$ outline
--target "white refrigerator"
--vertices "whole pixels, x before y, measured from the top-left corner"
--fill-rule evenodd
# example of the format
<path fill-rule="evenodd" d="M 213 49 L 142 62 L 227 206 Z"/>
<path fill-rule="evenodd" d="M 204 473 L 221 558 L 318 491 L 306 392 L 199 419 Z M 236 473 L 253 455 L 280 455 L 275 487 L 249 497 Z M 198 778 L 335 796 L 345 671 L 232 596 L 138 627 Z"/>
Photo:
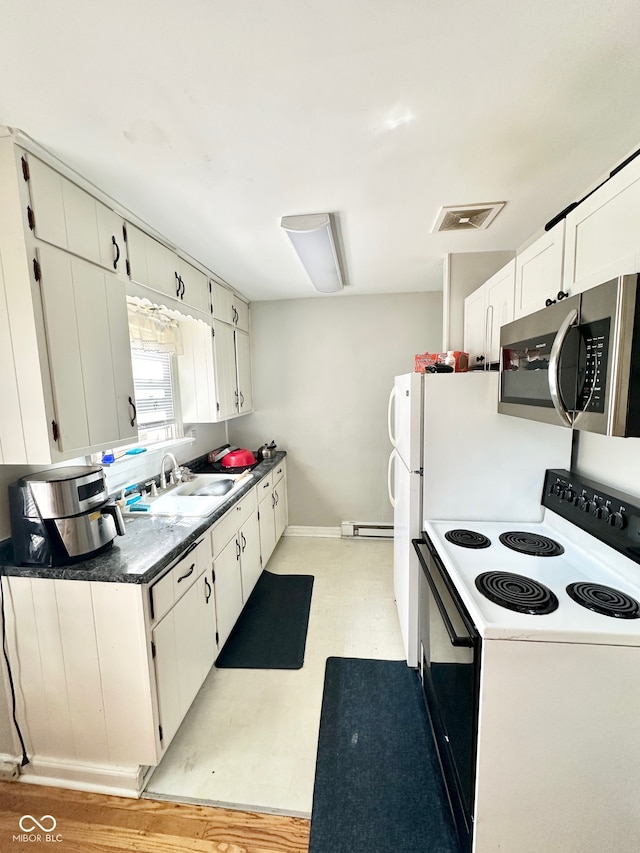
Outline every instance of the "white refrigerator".
<path fill-rule="evenodd" d="M 425 374 L 412 373 L 396 377 L 389 399 L 388 426 L 392 447 L 388 469 L 389 498 L 394 509 L 394 591 L 407 662 L 412 667 L 418 666 L 418 591 L 419 565 L 411 540 L 420 536 L 425 520 L 450 520 L 539 521 L 542 517 L 541 497 L 545 470 L 549 468 L 569 468 L 571 460 L 571 429 L 498 414 L 498 372 L 469 372 L 465 373 Z"/>

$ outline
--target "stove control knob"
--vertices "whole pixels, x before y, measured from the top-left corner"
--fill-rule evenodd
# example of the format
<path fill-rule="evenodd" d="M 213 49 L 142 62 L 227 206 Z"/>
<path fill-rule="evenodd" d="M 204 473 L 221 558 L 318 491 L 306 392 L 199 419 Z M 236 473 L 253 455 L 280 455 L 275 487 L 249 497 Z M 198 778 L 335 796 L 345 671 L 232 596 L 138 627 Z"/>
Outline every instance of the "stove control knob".
<path fill-rule="evenodd" d="M 597 518 L 607 522 L 611 515 L 610 502 L 607 502 L 606 506 L 601 506 L 596 510 L 595 514 Z"/>
<path fill-rule="evenodd" d="M 560 496 L 561 496 L 562 488 L 562 484 L 560 483 L 556 483 L 551 485 L 549 492 L 551 495 Z"/>
<path fill-rule="evenodd" d="M 617 529 L 621 529 L 625 526 L 626 522 L 624 515 L 622 511 L 618 511 L 610 514 L 607 520 L 609 524 L 613 527 Z"/>
<path fill-rule="evenodd" d="M 575 492 L 570 486 L 563 491 L 560 496 L 562 500 L 566 500 L 572 503 L 575 497 Z"/>
<path fill-rule="evenodd" d="M 591 512 L 591 503 L 588 499 L 586 493 L 583 493 L 578 499 L 577 505 L 582 511 L 587 512 Z"/>

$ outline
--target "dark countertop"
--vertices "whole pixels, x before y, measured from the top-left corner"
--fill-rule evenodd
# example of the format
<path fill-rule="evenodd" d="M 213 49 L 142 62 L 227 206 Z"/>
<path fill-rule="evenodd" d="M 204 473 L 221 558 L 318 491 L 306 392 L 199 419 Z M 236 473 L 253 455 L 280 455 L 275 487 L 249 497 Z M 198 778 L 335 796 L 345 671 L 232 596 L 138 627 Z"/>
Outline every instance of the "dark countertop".
<path fill-rule="evenodd" d="M 143 584 L 149 582 L 204 533 L 264 477 L 286 457 L 286 452 L 278 451 L 273 459 L 260 462 L 251 472 L 253 476 L 226 501 L 219 506 L 206 518 L 167 516 L 138 517 L 134 515 L 125 515 L 126 535 L 117 536 L 112 548 L 86 561 L 65 567 L 17 566 L 11 564 L 12 548 L 7 555 L 0 554 L 0 574 L 5 576 Z"/>

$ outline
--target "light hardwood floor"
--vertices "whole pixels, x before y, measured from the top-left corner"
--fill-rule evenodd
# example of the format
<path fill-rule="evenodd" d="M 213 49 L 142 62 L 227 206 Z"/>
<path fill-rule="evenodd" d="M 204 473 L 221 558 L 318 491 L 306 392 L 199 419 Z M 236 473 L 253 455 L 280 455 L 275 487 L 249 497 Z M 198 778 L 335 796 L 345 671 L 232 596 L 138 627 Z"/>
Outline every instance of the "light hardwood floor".
<path fill-rule="evenodd" d="M 125 851 L 144 853 L 276 853 L 306 853 L 308 849 L 310 822 L 303 818 L 245 812 L 204 806 L 155 801 L 150 799 L 138 800 L 18 783 L 0 782 L 0 852 L 8 853 L 22 849 L 37 850 L 55 850 L 59 853 L 113 853 Z M 45 833 L 36 827 L 30 835 L 42 835 L 41 841 L 23 839 L 20 818 L 31 815 L 48 829 L 52 824 L 52 820 L 42 820 L 43 816 L 53 817 L 57 823 L 48 842 Z M 23 826 L 29 829 L 29 819 L 24 819 Z"/>

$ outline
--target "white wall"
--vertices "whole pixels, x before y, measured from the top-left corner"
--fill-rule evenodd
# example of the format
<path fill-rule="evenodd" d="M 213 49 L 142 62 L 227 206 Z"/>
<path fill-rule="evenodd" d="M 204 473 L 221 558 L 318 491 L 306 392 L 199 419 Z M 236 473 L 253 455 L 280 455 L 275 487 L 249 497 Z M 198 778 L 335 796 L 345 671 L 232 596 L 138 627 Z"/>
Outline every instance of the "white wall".
<path fill-rule="evenodd" d="M 613 438 L 580 431 L 577 440 L 577 446 L 574 452 L 574 466 L 577 473 L 595 480 L 604 485 L 608 485 L 633 496 L 640 498 L 640 438 Z"/>
<path fill-rule="evenodd" d="M 335 527 L 345 520 L 390 523 L 393 515 L 387 498 L 387 462 L 390 451 L 386 422 L 388 397 L 395 375 L 412 371 L 415 353 L 441 350 L 442 296 L 441 292 L 371 296 L 348 296 L 251 303 L 254 414 L 229 423 L 229 441 L 253 449 L 272 439 L 287 453 L 289 525 Z"/>

